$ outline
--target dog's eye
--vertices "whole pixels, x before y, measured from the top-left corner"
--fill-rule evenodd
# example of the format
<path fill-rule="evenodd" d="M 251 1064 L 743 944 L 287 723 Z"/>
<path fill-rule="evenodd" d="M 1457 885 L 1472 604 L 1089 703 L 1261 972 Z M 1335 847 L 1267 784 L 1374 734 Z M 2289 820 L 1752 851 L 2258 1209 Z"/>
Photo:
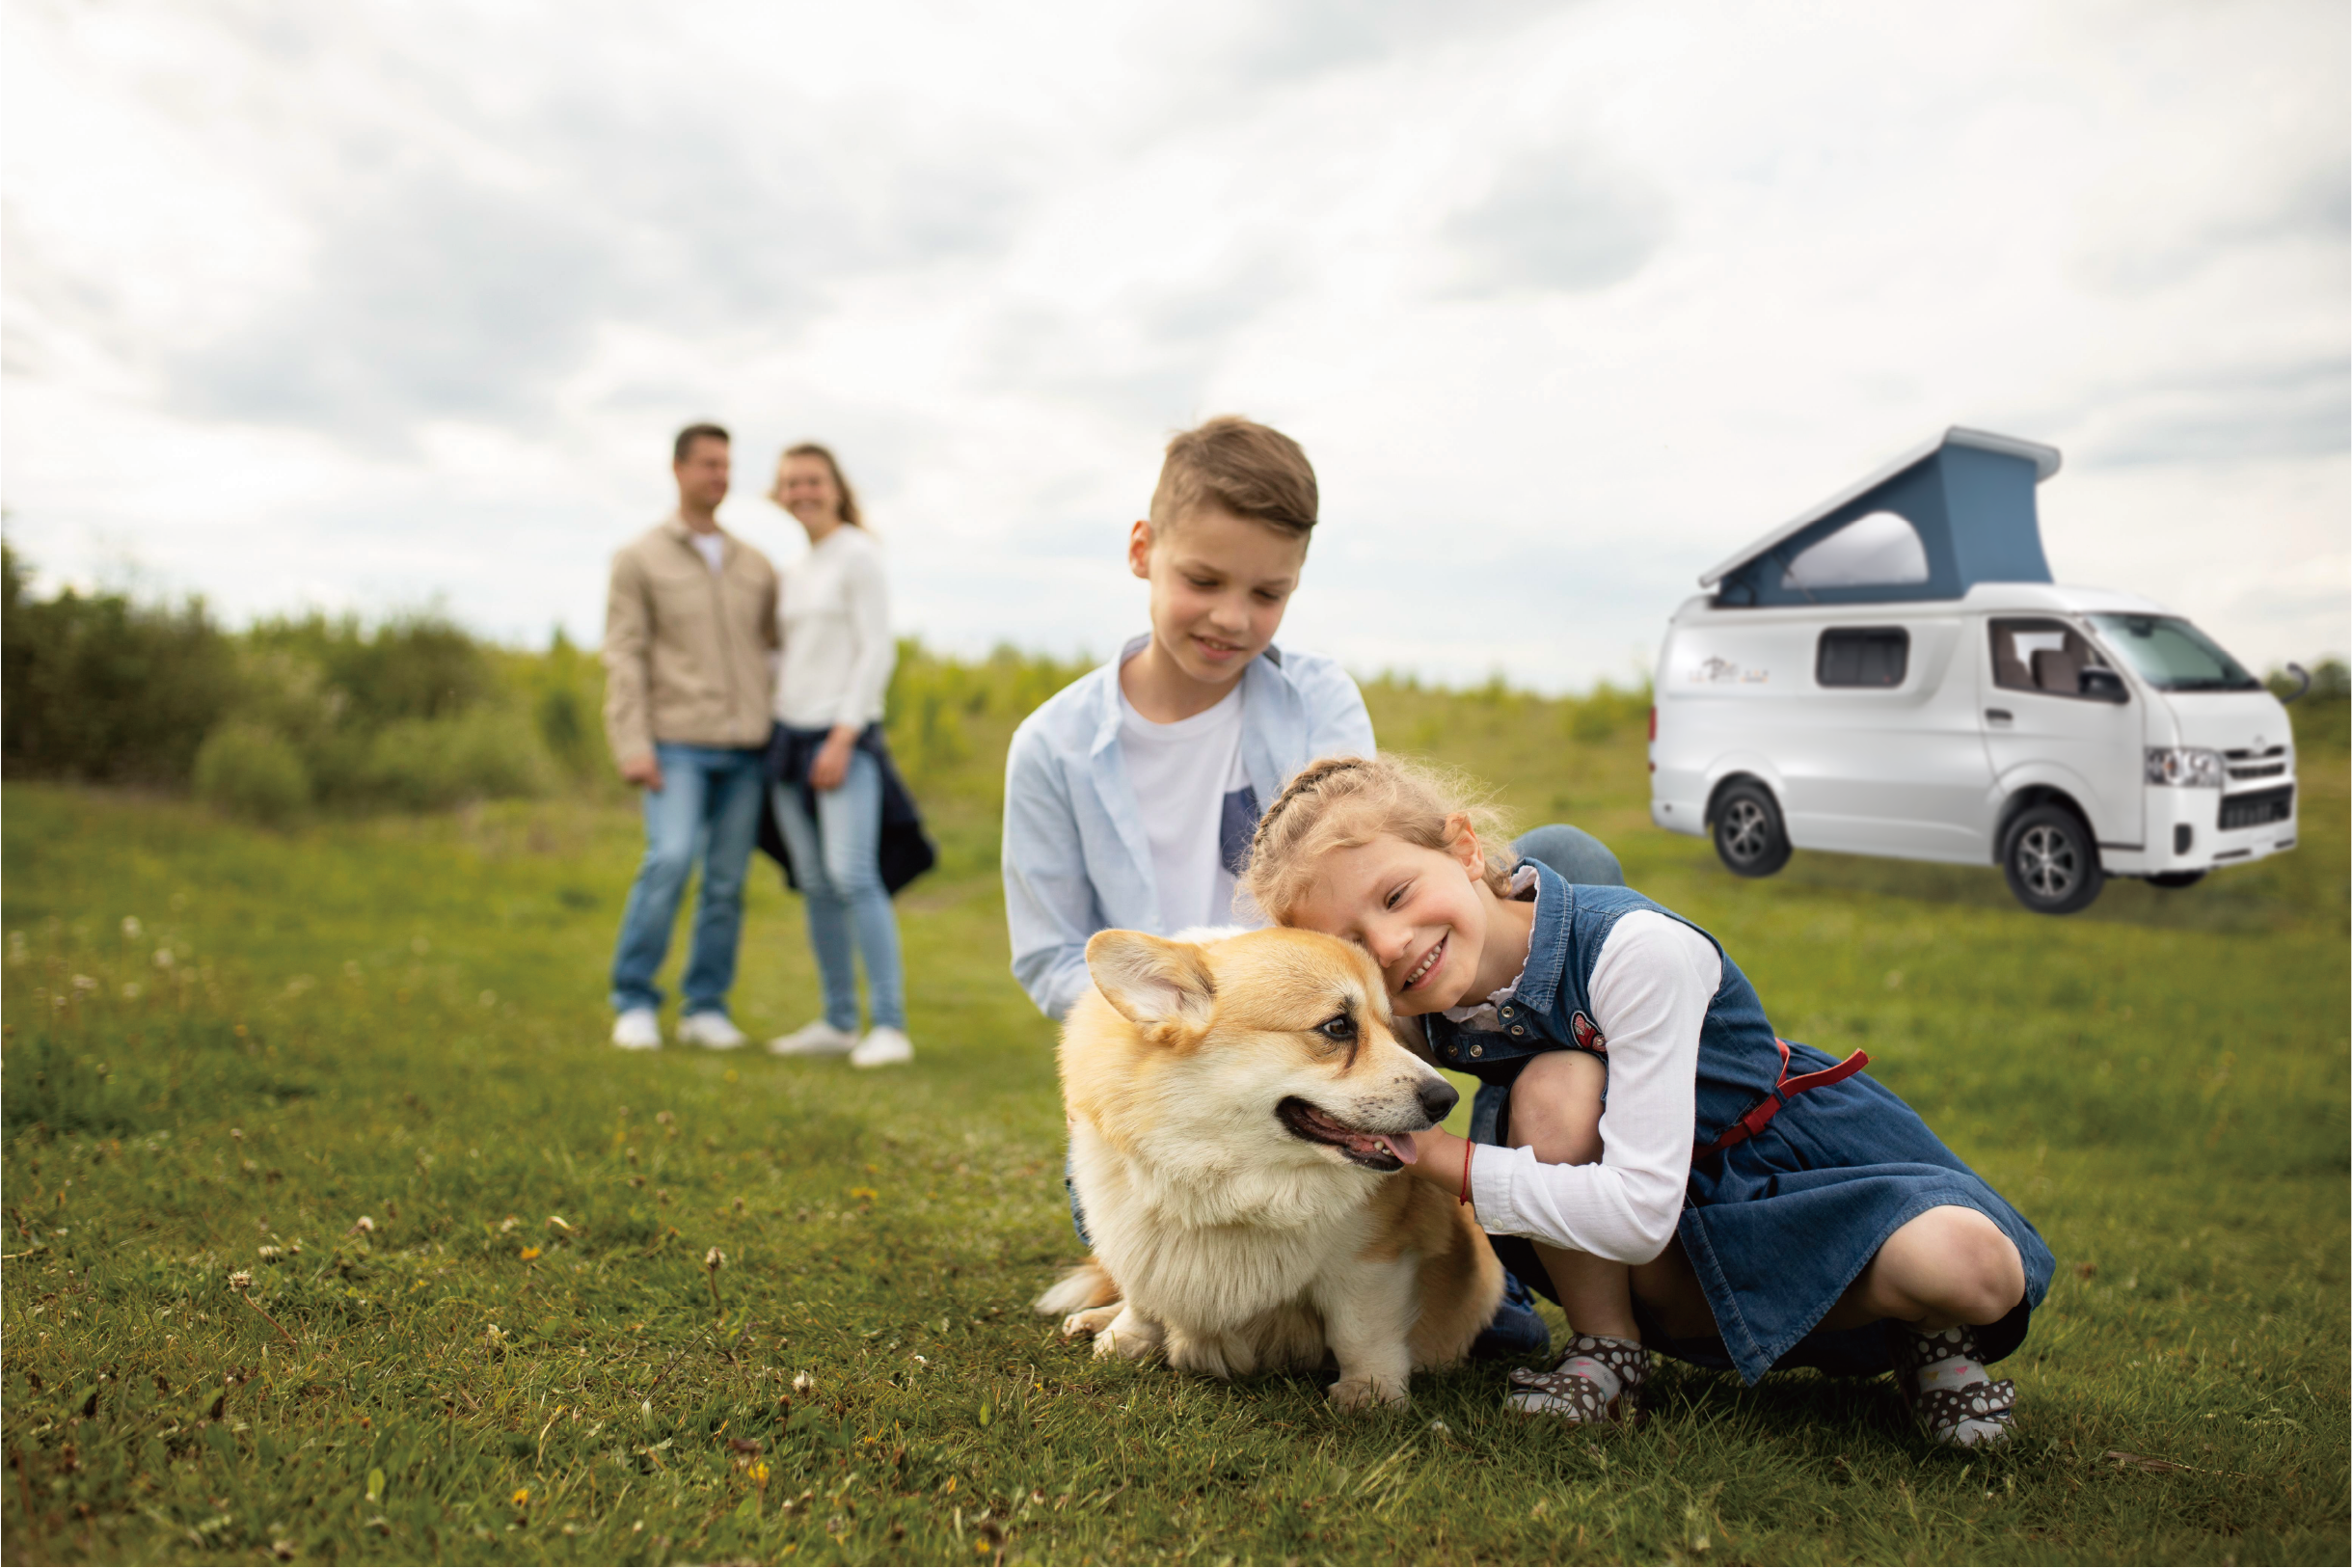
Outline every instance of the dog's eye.
<path fill-rule="evenodd" d="M 1358 1032 L 1355 1021 L 1349 1014 L 1341 1014 L 1317 1026 L 1314 1033 L 1331 1041 L 1342 1043 L 1355 1040 Z"/>

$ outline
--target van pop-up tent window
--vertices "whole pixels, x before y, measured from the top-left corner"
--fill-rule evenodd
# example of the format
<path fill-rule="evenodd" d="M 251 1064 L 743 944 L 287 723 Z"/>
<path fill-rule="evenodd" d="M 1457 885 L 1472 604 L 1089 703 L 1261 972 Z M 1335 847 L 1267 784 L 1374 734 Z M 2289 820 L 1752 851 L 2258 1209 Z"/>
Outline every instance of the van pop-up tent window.
<path fill-rule="evenodd" d="M 1783 572 L 1781 586 L 1793 589 L 1925 583 L 1930 578 L 1927 554 L 1917 529 L 1906 519 L 1887 510 L 1867 514 L 1800 552 Z"/>

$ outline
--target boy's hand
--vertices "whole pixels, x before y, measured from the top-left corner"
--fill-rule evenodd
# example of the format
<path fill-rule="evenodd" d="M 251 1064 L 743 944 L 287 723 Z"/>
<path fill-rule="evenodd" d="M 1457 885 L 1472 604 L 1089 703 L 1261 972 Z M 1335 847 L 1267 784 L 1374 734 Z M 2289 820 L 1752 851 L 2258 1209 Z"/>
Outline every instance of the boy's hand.
<path fill-rule="evenodd" d="M 618 765 L 618 771 L 626 782 L 660 794 L 663 788 L 663 777 L 657 759 L 653 753 L 646 753 L 630 759 Z"/>

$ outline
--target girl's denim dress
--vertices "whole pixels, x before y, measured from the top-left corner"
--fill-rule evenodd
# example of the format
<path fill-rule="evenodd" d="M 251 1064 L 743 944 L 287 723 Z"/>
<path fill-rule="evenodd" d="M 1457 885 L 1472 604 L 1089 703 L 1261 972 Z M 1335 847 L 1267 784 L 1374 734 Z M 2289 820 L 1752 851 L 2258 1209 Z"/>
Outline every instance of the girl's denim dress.
<path fill-rule="evenodd" d="M 1720 1339 L 1676 1340 L 1643 1328 L 1650 1346 L 1699 1365 L 1735 1369 L 1749 1383 L 1775 1366 L 1808 1365 L 1864 1375 L 1890 1367 L 1880 1329 L 1814 1333 L 1814 1327 L 1897 1229 L 1933 1206 L 1961 1205 L 1987 1214 L 2017 1246 L 2027 1278 L 2026 1298 L 2001 1323 L 1978 1330 L 1987 1362 L 2001 1360 L 2023 1340 L 2032 1309 L 2045 1294 L 2055 1262 L 2036 1229 L 1940 1142 L 1902 1099 L 1863 1073 L 1803 1088 L 1787 1079 L 1837 1066 L 1818 1049 L 1776 1040 L 1751 985 L 1725 954 L 1721 980 L 1702 1024 L 1697 1061 L 1694 1149 L 1678 1233 L 1714 1312 Z M 1536 913 L 1526 968 L 1494 1031 L 1470 1031 L 1435 1014 L 1422 1019 L 1437 1062 L 1482 1080 L 1473 1116 L 1473 1140 L 1507 1146 L 1509 1086 L 1531 1056 L 1574 1048 L 1608 1057 L 1586 986 L 1614 922 L 1634 910 L 1671 912 L 1624 887 L 1571 884 L 1538 863 Z M 1524 1238 L 1492 1237 L 1504 1266 L 1549 1294 L 1549 1277 Z"/>

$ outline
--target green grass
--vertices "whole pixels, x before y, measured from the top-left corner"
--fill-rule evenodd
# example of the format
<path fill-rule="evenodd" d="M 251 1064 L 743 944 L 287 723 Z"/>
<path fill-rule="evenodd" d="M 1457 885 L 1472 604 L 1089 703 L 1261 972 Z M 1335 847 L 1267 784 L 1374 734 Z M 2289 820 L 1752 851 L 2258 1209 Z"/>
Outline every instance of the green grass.
<path fill-rule="evenodd" d="M 1382 734 L 1492 777 L 1526 822 L 1571 817 L 1613 843 L 1636 884 L 1714 930 L 1756 982 L 1782 1031 L 1840 1053 L 1854 1047 L 2044 1230 L 2059 1277 L 2017 1357 L 2022 1436 L 2007 1453 L 1970 1458 L 1928 1449 L 1881 1382 L 1774 1375 L 1756 1388 L 1665 1365 L 1645 1427 L 1592 1434 L 1505 1419 L 1497 1366 L 1419 1378 L 1409 1412 L 1339 1416 L 1306 1377 L 1219 1385 L 1087 1358 L 1025 1307 L 1070 1256 L 1049 1029 L 1009 981 L 989 834 L 1007 709 L 950 692 L 932 705 L 919 778 L 944 828 L 947 870 L 902 898 L 919 1063 L 899 1073 L 675 1051 L 648 1059 L 605 1049 L 602 978 L 638 840 L 633 818 L 608 801 L 552 801 L 259 833 L 171 801 L 14 784 L 5 795 L 5 1446 L 0 1529 L 10 1560 L 2343 1560 L 2347 1553 L 2347 783 L 2339 710 L 2307 743 L 2302 849 L 2176 894 L 2119 883 L 2087 915 L 2052 922 L 2011 906 L 1996 873 L 1802 854 L 1774 881 L 1744 884 L 1645 821 L 1638 701 L 1546 703 L 1501 691 L 1440 694 L 1384 681 L 1369 689 Z M 752 898 L 737 1013 L 764 1033 L 804 1022 L 817 993 L 797 907 L 762 870 Z M 2118 1466 L 2116 1449 L 2185 1468 Z"/>

